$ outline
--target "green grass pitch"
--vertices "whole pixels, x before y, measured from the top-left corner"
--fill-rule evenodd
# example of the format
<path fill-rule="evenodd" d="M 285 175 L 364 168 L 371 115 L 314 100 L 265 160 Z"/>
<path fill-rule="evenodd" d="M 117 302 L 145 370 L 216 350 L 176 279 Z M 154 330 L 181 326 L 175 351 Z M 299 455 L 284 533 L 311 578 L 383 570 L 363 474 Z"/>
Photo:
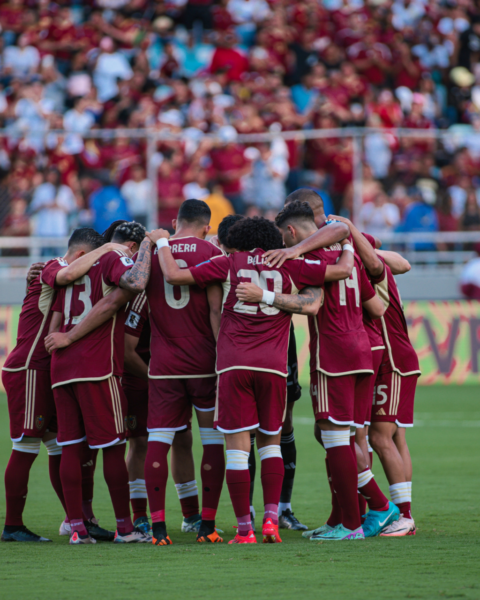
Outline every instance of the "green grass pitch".
<path fill-rule="evenodd" d="M 117 546 L 106 543 L 85 547 L 69 547 L 67 538 L 57 536 L 63 516 L 60 505 L 49 483 L 46 452 L 43 447 L 31 473 L 25 523 L 33 530 L 54 540 L 52 544 L 0 544 L 0 594 L 2 598 L 47 598 L 51 599 L 102 598 L 128 599 L 137 598 L 274 598 L 278 599 L 307 598 L 359 600 L 417 598 L 480 598 L 480 528 L 479 505 L 480 492 L 479 461 L 480 408 L 479 387 L 421 387 L 417 393 L 416 416 L 418 426 L 407 433 L 414 466 L 413 491 L 413 513 L 419 530 L 415 537 L 393 539 L 375 538 L 364 542 L 314 543 L 304 539 L 296 532 L 284 532 L 284 544 L 248 546 L 196 545 L 195 535 L 180 533 L 181 514 L 173 483 L 169 481 L 167 496 L 167 523 L 174 546 L 155 548 L 149 545 Z M 298 454 L 293 504 L 297 517 L 310 526 L 318 526 L 328 517 L 329 497 L 322 450 L 313 439 L 310 401 L 305 393 L 295 410 Z M 99 461 L 96 477 L 94 509 L 103 526 L 114 528 L 113 514 Z M 6 398 L 3 394 L 0 398 L 0 466 L 5 468 L 10 452 Z M 233 536 L 234 515 L 224 486 L 217 521 L 227 540 Z M 373 470 L 383 490 L 389 492 L 378 460 L 374 458 Z M 260 480 L 257 473 L 255 506 L 261 516 L 262 502 Z M 0 519 L 3 523 L 5 509 L 3 493 L 0 502 Z M 195 435 L 195 456 L 200 457 L 199 437 Z"/>

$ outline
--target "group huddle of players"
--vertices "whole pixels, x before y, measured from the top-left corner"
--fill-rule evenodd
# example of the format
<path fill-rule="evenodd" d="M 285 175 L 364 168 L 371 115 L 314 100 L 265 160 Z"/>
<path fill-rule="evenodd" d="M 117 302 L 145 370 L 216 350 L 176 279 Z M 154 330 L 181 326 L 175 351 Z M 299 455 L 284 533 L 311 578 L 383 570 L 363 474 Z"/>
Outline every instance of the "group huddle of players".
<path fill-rule="evenodd" d="M 19 323 L 17 344 L 4 365 L 2 378 L 7 393 L 13 449 L 5 474 L 6 517 L 2 541 L 51 541 L 28 530 L 22 521 L 30 470 L 43 441 L 48 451 L 50 480 L 66 514 L 59 531 L 75 545 L 95 542 L 172 544 L 166 525 L 165 502 L 170 447 L 172 473 L 183 513 L 182 532 L 196 532 L 198 543 L 223 542 L 214 522 L 225 477 L 239 529 L 230 543 L 257 543 L 252 497 L 256 466 L 255 444 L 260 458 L 264 506 L 261 528 L 263 543 L 281 543 L 279 528 L 299 530 L 310 540 L 356 540 L 374 536 L 399 536 L 416 534 L 411 511 L 412 466 L 404 431 L 413 425 L 413 405 L 420 364 L 410 341 L 394 276 L 409 271 L 409 263 L 397 253 L 379 250 L 380 241 L 357 230 L 349 220 L 325 216 L 321 196 L 306 188 L 292 193 L 274 223 L 262 218 L 226 217 L 214 238 L 208 241 L 210 210 L 202 200 L 186 200 L 180 208 L 172 236 L 162 229 L 147 233 L 137 222 L 114 222 L 102 236 L 91 229 L 78 229 L 71 235 L 66 256 L 32 266 Z M 293 406 L 300 397 L 292 313 L 309 317 L 311 396 L 315 420 L 314 436 L 323 447 L 332 500 L 330 517 L 311 531 L 293 515 L 291 501 L 296 465 Z M 116 519 L 116 532 L 101 528 L 93 513 L 93 482 L 98 449 L 103 451 L 103 468 Z M 196 412 L 203 451 L 201 466 L 201 508 L 194 469 L 191 422 Z M 390 502 L 380 489 L 371 471 L 373 446 L 389 479 Z M 126 459 L 124 443 L 130 442 Z"/>

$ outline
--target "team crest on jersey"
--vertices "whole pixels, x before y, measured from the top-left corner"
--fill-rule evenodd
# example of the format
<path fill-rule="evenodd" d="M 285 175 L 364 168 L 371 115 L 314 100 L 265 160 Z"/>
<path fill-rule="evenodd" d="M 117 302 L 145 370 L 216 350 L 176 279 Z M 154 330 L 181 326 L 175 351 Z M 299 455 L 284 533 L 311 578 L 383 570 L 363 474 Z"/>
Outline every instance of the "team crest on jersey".
<path fill-rule="evenodd" d="M 129 267 L 129 266 L 133 266 L 135 264 L 133 260 L 131 258 L 124 256 L 123 255 L 120 259 L 123 265 Z"/>
<path fill-rule="evenodd" d="M 60 265 L 64 267 L 68 267 L 68 265 L 67 261 L 63 258 L 57 258 L 57 260 Z"/>
<path fill-rule="evenodd" d="M 41 415 L 40 415 L 36 417 L 35 424 L 37 429 L 40 430 L 43 428 L 44 424 L 44 417 Z"/>
<path fill-rule="evenodd" d="M 130 311 L 129 315 L 125 324 L 131 328 L 135 328 L 139 325 L 140 315 L 132 311 Z"/>
<path fill-rule="evenodd" d="M 136 416 L 132 415 L 130 415 L 126 417 L 126 420 L 128 429 L 133 430 L 135 429 L 137 425 L 137 421 Z"/>

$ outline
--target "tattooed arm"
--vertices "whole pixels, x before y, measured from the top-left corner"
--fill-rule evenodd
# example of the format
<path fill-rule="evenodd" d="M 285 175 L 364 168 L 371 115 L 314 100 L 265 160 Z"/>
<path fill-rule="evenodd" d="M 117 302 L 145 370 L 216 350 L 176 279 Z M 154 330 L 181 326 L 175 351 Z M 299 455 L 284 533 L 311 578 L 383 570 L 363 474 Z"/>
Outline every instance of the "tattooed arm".
<path fill-rule="evenodd" d="M 322 288 L 306 287 L 297 295 L 275 293 L 275 298 L 273 304 L 274 307 L 287 312 L 301 314 L 309 316 L 315 316 L 318 312 L 322 302 L 323 292 Z M 238 299 L 244 302 L 261 303 L 263 296 L 263 290 L 254 283 L 239 283 L 236 293 Z"/>
<path fill-rule="evenodd" d="M 135 265 L 129 270 L 123 274 L 118 285 L 122 288 L 137 293 L 144 291 L 149 281 L 151 266 L 151 257 L 152 241 L 147 237 L 145 237 L 141 244 Z"/>

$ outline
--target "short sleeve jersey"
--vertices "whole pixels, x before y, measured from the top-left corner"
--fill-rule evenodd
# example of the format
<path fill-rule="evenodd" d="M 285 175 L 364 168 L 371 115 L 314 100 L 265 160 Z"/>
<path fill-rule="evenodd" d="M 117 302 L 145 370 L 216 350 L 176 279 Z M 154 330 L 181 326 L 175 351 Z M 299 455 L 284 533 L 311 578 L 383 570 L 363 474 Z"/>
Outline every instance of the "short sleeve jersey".
<path fill-rule="evenodd" d="M 201 287 L 217 282 L 223 285 L 223 307 L 221 323 L 217 346 L 217 358 L 216 371 L 220 373 L 234 369 L 242 369 L 271 372 L 286 377 L 288 373 L 287 356 L 291 315 L 267 304 L 246 303 L 238 300 L 235 291 L 240 282 L 253 282 L 263 289 L 279 293 L 294 294 L 307 286 L 321 287 L 324 283 L 326 263 L 316 259 L 312 261 L 302 258 L 285 262 L 281 269 L 272 269 L 266 266 L 262 258 L 264 251 L 259 248 L 249 252 L 236 252 L 228 256 L 216 257 L 190 270 L 197 284 Z"/>
<path fill-rule="evenodd" d="M 125 333 L 138 339 L 136 351 L 140 358 L 148 365 L 150 361 L 150 335 L 151 335 L 146 292 L 142 292 L 132 301 L 127 308 L 127 315 L 125 323 Z M 124 369 L 122 379 L 122 384 L 130 387 L 134 387 L 139 390 L 143 390 L 148 389 L 148 382 L 130 373 Z"/>
<path fill-rule="evenodd" d="M 363 324 L 363 314 L 362 303 L 374 297 L 375 293 L 367 278 L 365 269 L 355 253 L 355 262 L 351 276 L 345 280 L 325 282 L 323 303 L 317 316 L 309 317 L 310 345 L 310 371 L 320 371 L 330 376 L 334 376 L 359 373 L 373 373 L 370 343 Z M 308 258 L 320 260 L 332 265 L 337 262 L 342 253 L 341 246 L 336 244 L 328 248 L 317 250 L 308 254 Z"/>
<path fill-rule="evenodd" d="M 52 387 L 80 381 L 92 381 L 106 379 L 113 375 L 120 377 L 123 371 L 125 310 L 123 307 L 111 318 L 96 329 L 69 346 L 55 351 L 52 357 Z M 58 293 L 53 309 L 63 314 L 60 332 L 67 332 L 84 319 L 95 304 L 112 292 L 119 283 L 123 274 L 133 266 L 134 262 L 120 251 L 112 251 L 102 256 L 91 268 L 88 273 L 70 285 L 61 289 Z"/>
<path fill-rule="evenodd" d="M 385 304 L 385 312 L 381 320 L 384 339 L 392 369 L 404 376 L 421 374 L 418 358 L 409 338 L 408 329 L 403 310 L 403 306 L 395 280 L 390 269 L 382 257 L 379 257 L 385 267 L 381 275 L 370 278 L 377 294 Z"/>
<path fill-rule="evenodd" d="M 153 250 L 151 275 L 146 291 L 150 314 L 151 336 L 151 359 L 149 369 L 149 378 L 193 378 L 215 376 L 216 344 L 210 322 L 210 309 L 206 291 L 197 285 L 189 286 L 172 286 L 165 281 L 158 261 L 158 249 Z M 210 242 L 194 237 L 184 237 L 169 239 L 172 255 L 180 267 L 187 268 L 209 260 L 213 257 L 223 255 L 222 251 Z"/>
<path fill-rule="evenodd" d="M 44 339 L 48 333 L 51 319 L 51 308 L 54 300 L 56 287 L 55 281 L 57 273 L 63 268 L 67 267 L 68 263 L 61 257 L 47 262 L 42 272 L 30 285 L 26 296 L 24 300 L 19 320 L 16 346 L 9 355 L 2 370 L 7 371 L 18 371 L 30 369 L 50 371 L 51 358 L 44 345 Z"/>

